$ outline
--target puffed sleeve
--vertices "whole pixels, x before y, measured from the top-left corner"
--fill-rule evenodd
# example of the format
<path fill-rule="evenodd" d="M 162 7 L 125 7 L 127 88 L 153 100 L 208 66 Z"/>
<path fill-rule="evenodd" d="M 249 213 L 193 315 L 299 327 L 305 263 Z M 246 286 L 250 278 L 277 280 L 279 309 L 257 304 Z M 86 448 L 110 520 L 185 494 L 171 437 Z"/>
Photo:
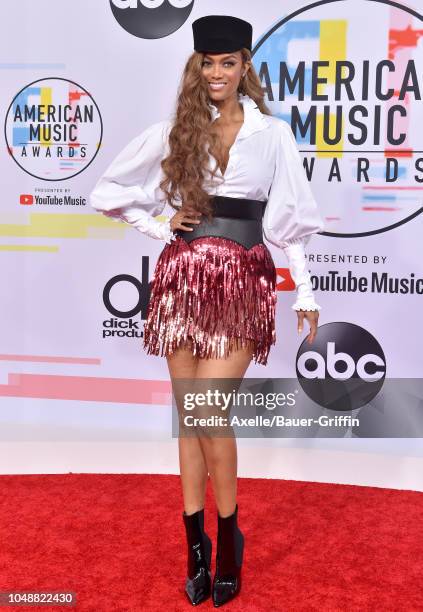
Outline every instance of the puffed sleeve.
<path fill-rule="evenodd" d="M 153 238 L 160 239 L 170 243 L 175 236 L 170 227 L 170 220 L 161 223 L 153 217 L 162 213 L 165 206 L 164 195 L 159 186 L 163 176 L 160 164 L 166 153 L 167 139 L 170 122 L 165 120 L 151 125 L 127 144 L 125 148 L 118 154 L 98 180 L 89 196 L 89 203 L 93 208 L 116 221 L 123 221 L 132 225 L 139 231 Z"/>
<path fill-rule="evenodd" d="M 263 229 L 266 239 L 283 250 L 287 258 L 291 275 L 297 290 L 297 299 L 292 308 L 296 310 L 321 310 L 320 306 L 315 302 L 305 255 L 305 247 L 313 234 L 323 230 L 324 224 L 317 205 L 310 188 L 292 130 L 286 121 L 279 119 L 277 125 L 280 137 L 280 143 L 277 148 L 275 170 L 263 219 Z"/>

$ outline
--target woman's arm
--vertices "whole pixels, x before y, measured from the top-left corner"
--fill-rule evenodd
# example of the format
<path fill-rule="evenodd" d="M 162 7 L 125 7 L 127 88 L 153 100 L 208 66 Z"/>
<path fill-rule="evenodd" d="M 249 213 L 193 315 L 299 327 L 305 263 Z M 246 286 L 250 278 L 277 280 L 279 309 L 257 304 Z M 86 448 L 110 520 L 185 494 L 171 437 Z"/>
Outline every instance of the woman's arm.
<path fill-rule="evenodd" d="M 153 238 L 163 240 L 169 243 L 175 236 L 170 227 L 170 221 L 162 222 L 157 221 L 154 216 L 160 215 L 165 206 L 159 184 L 163 176 L 160 164 L 165 154 L 169 121 L 165 120 L 151 125 L 129 143 L 115 158 L 97 182 L 89 197 L 89 203 L 93 208 L 116 221 L 123 221 L 132 225 L 139 231 Z"/>
<path fill-rule="evenodd" d="M 283 250 L 287 258 L 292 279 L 295 283 L 297 291 L 297 298 L 292 308 L 296 310 L 315 311 L 321 308 L 315 301 L 305 255 L 305 247 L 313 234 L 323 230 L 324 224 L 305 174 L 295 139 L 289 124 L 283 120 L 278 120 L 278 126 L 280 133 L 280 145 L 277 150 L 275 171 L 263 219 L 263 228 L 265 236 L 269 241 Z"/>

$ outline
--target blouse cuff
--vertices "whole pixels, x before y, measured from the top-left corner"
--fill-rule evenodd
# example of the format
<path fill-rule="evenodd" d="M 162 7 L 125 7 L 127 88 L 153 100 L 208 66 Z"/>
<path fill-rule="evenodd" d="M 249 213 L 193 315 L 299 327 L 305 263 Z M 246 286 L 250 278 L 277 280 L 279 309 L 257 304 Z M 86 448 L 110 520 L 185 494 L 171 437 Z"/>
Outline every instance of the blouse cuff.
<path fill-rule="evenodd" d="M 171 241 L 176 239 L 176 234 L 171 230 L 169 217 L 166 221 L 162 222 L 157 221 L 153 216 L 136 206 L 123 208 L 120 213 L 120 218 L 124 221 L 134 226 L 139 231 L 153 238 L 165 241 L 167 244 L 171 244 Z"/>
<path fill-rule="evenodd" d="M 290 272 L 292 278 L 295 284 L 297 291 L 297 299 L 291 309 L 297 310 L 313 311 L 320 310 L 322 307 L 315 302 L 311 282 L 310 274 L 307 268 L 307 262 L 305 256 L 304 240 L 299 239 L 285 244 L 283 249 L 288 260 Z"/>
<path fill-rule="evenodd" d="M 156 224 L 156 235 L 158 239 L 164 240 L 167 244 L 171 244 L 171 241 L 176 239 L 176 234 L 171 230 L 170 223 L 170 218 L 168 218 L 163 222 L 159 222 L 153 219 Z"/>

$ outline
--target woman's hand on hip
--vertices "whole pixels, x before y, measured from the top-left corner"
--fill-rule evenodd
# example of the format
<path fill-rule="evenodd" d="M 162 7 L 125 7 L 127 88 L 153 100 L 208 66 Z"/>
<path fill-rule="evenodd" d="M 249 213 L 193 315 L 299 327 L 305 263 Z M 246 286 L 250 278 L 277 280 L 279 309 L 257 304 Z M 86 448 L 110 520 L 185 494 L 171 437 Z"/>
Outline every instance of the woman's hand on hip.
<path fill-rule="evenodd" d="M 188 223 L 192 223 L 199 224 L 200 222 L 199 217 L 201 217 L 201 213 L 199 212 L 184 210 L 182 207 L 181 210 L 177 211 L 170 221 L 170 226 L 173 232 L 178 229 L 192 231 L 193 228 L 184 224 Z"/>
<path fill-rule="evenodd" d="M 297 329 L 300 334 L 303 330 L 303 326 L 304 318 L 306 318 L 309 323 L 310 328 L 310 332 L 307 338 L 308 343 L 311 344 L 314 340 L 317 334 L 318 321 L 319 317 L 319 310 L 311 311 L 306 311 L 298 310 L 297 313 L 298 320 Z"/>

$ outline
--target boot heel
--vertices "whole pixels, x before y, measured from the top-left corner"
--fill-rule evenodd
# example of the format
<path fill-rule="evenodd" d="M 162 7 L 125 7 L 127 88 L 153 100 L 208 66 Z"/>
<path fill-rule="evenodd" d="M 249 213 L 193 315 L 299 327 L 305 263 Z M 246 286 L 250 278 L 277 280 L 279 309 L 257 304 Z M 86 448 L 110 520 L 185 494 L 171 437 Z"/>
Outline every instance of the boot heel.
<path fill-rule="evenodd" d="M 204 547 L 205 557 L 208 569 L 210 570 L 211 568 L 212 548 L 212 542 L 208 535 L 204 532 Z"/>
<path fill-rule="evenodd" d="M 186 531 L 188 550 L 187 573 L 185 588 L 185 592 L 192 605 L 197 605 L 209 597 L 211 593 L 211 572 L 210 572 L 212 548 L 212 542 L 208 536 L 204 531 L 204 508 L 189 516 L 183 512 L 183 518 Z"/>

